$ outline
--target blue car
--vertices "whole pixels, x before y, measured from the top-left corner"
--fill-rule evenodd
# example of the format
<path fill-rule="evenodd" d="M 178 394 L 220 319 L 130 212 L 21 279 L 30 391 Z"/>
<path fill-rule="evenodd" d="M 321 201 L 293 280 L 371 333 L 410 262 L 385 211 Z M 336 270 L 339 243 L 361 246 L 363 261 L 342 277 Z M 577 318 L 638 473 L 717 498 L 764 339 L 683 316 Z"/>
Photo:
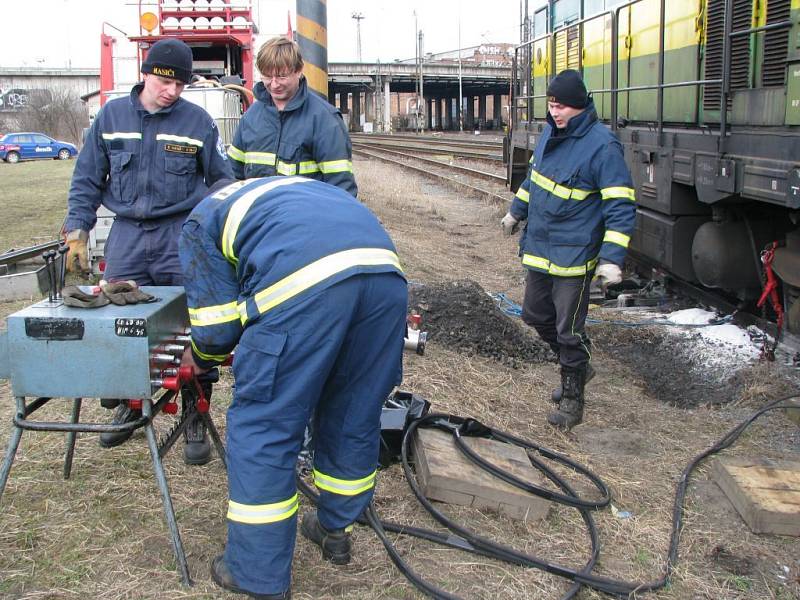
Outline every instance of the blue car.
<path fill-rule="evenodd" d="M 22 132 L 24 133 L 11 133 L 0 137 L 0 159 L 10 163 L 16 163 L 23 160 L 46 158 L 66 160 L 77 155 L 77 147 L 70 143 L 56 140 L 40 133 Z"/>

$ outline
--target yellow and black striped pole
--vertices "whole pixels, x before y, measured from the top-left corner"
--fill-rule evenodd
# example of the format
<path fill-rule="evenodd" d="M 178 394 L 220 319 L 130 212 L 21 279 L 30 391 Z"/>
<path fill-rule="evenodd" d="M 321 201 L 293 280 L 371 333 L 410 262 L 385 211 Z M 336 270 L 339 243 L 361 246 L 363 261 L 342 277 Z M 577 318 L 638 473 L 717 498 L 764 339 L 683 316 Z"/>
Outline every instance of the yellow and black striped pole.
<path fill-rule="evenodd" d="M 297 0 L 296 4 L 297 14 L 297 40 L 305 65 L 303 71 L 308 83 L 309 87 L 318 93 L 326 99 L 328 98 L 328 78 L 327 71 L 328 67 L 327 52 L 327 9 L 326 0 Z"/>

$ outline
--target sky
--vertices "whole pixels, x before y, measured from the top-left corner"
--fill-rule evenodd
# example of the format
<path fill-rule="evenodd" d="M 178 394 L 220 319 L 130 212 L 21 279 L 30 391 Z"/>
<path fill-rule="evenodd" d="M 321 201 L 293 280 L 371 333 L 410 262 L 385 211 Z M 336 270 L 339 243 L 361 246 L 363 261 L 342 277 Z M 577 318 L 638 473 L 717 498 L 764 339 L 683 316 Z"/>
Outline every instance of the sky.
<path fill-rule="evenodd" d="M 356 61 L 358 56 L 357 22 L 351 15 L 361 13 L 361 60 L 387 62 L 415 57 L 415 28 L 423 31 L 425 54 L 459 49 L 459 21 L 461 48 L 488 43 L 519 43 L 520 0 L 493 0 L 489 2 L 467 0 L 327 0 L 329 62 Z M 0 67 L 99 68 L 99 35 L 104 22 L 129 34 L 138 34 L 138 0 L 41 0 L 18 2 L 2 1 L 3 51 L 0 55 Z M 287 11 L 291 13 L 292 25 L 296 27 L 296 2 L 292 0 L 252 0 L 254 18 L 261 32 L 256 45 L 273 34 L 284 34 L 287 28 Z M 537 4 L 537 0 L 529 0 L 530 7 Z M 141 0 L 144 6 L 154 0 Z M 106 32 L 113 33 L 114 29 L 106 26 Z"/>

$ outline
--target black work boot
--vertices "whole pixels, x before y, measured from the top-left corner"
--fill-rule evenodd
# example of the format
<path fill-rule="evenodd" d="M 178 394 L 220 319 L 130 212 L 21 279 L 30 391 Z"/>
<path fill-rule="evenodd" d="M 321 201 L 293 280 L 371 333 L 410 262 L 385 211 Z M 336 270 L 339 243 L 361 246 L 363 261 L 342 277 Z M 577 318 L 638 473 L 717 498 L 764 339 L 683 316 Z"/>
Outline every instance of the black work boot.
<path fill-rule="evenodd" d="M 584 389 L 587 372 L 586 366 L 575 368 L 561 366 L 561 373 L 563 394 L 558 410 L 550 414 L 547 419 L 549 424 L 560 429 L 567 431 L 582 422 L 584 403 Z"/>
<path fill-rule="evenodd" d="M 135 410 L 131 409 L 126 401 L 122 401 L 116 408 L 112 419 L 112 424 L 122 424 L 138 420 L 142 415 L 141 410 Z M 129 439 L 132 435 L 134 430 L 130 430 L 118 432 L 108 432 L 100 434 L 99 443 L 101 447 L 108 448 L 114 447 L 120 445 Z"/>
<path fill-rule="evenodd" d="M 558 404 L 561 402 L 562 394 L 562 386 L 560 386 L 553 390 L 551 394 L 551 400 L 554 404 Z M 585 383 L 588 384 L 594 377 L 596 373 L 590 362 L 588 364 L 587 362 Z"/>
<path fill-rule="evenodd" d="M 323 558 L 337 565 L 344 565 L 349 563 L 351 559 L 351 550 L 352 546 L 349 528 L 329 531 L 324 528 L 319 522 L 316 511 L 305 513 L 302 519 L 301 530 L 302 535 L 320 547 L 322 551 Z"/>
<path fill-rule="evenodd" d="M 194 414 L 184 430 L 184 435 L 186 442 L 184 449 L 184 463 L 188 465 L 202 465 L 208 463 L 210 459 L 210 444 L 207 433 L 205 424 L 199 414 Z"/>
<path fill-rule="evenodd" d="M 290 600 L 291 596 L 291 588 L 281 593 L 271 594 L 260 594 L 248 591 L 238 586 L 234 580 L 224 560 L 224 555 L 219 555 L 212 560 L 211 565 L 211 572 L 212 578 L 217 585 L 231 592 L 241 594 L 245 594 L 257 600 Z"/>
<path fill-rule="evenodd" d="M 188 465 L 203 465 L 210 461 L 211 446 L 208 437 L 205 424 L 199 413 L 194 413 L 184 430 L 184 438 L 186 443 L 184 449 L 184 463 Z M 197 400 L 197 393 L 190 388 L 183 388 L 181 392 L 182 402 L 182 410 L 187 411 Z M 212 383 L 218 379 L 210 376 L 200 381 L 206 400 L 210 403 L 212 392 Z"/>

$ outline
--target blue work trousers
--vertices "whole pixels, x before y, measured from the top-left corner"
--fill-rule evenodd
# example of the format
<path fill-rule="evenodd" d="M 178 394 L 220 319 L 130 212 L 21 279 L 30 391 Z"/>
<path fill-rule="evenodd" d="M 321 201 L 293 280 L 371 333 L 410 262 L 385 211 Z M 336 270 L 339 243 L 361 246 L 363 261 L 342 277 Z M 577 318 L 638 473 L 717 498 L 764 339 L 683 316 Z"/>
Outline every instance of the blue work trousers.
<path fill-rule="evenodd" d="M 178 239 L 187 214 L 183 214 L 157 220 L 145 221 L 136 221 L 119 218 L 115 220 L 108 237 L 105 248 L 106 268 L 103 276 L 107 281 L 133 280 L 139 285 L 175 286 L 183 284 L 183 275 L 178 253 Z"/>
<path fill-rule="evenodd" d="M 407 307 L 406 280 L 394 273 L 354 275 L 291 306 L 266 313 L 245 329 L 236 352 L 233 367 L 236 385 L 233 401 L 227 413 L 227 446 L 229 491 L 228 536 L 224 559 L 238 586 L 250 592 L 265 594 L 281 593 L 290 587 L 292 557 L 295 543 L 297 513 L 291 501 L 296 492 L 295 467 L 309 417 L 315 415 L 315 469 L 337 480 L 356 481 L 373 475 L 378 463 L 381 407 L 394 385 L 401 359 Z M 352 496 L 321 491 L 318 512 L 320 523 L 328 529 L 341 529 L 353 523 L 369 504 L 374 490 L 370 488 Z M 268 517 L 274 506 L 283 507 L 278 517 Z M 231 516 L 234 510 L 242 511 L 243 516 Z"/>

